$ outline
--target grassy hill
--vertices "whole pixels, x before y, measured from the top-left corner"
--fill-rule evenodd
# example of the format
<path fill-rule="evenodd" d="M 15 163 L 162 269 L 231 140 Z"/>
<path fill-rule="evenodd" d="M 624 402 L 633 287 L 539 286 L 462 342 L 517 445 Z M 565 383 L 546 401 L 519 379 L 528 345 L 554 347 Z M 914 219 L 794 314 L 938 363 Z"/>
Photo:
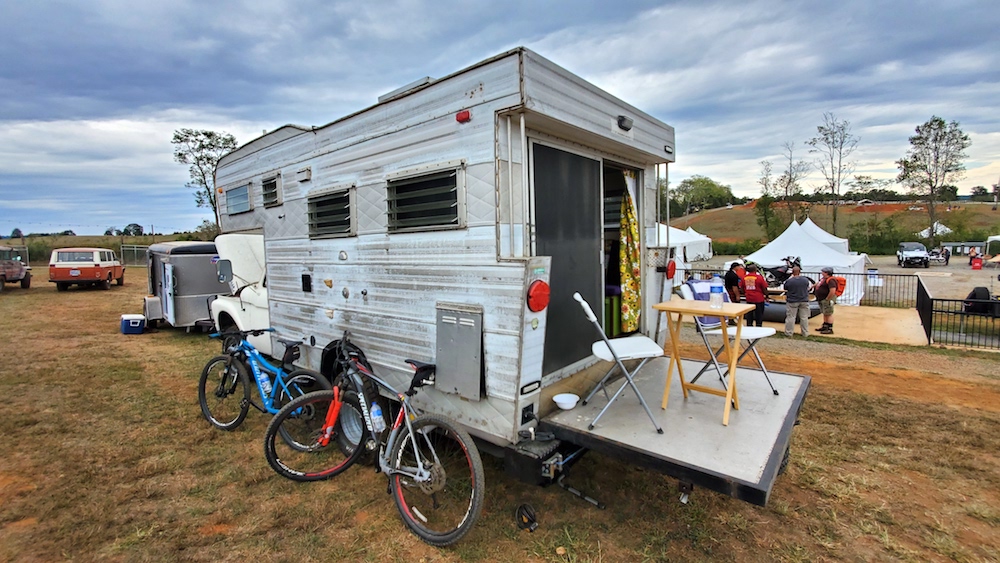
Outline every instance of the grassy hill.
<path fill-rule="evenodd" d="M 683 229 L 691 227 L 719 242 L 738 242 L 749 239 L 760 239 L 766 242 L 766 234 L 757 224 L 752 203 L 727 209 L 723 208 L 708 210 L 677 218 L 672 218 L 671 225 Z M 879 221 L 890 218 L 907 233 L 915 233 L 929 226 L 928 213 L 924 205 L 901 204 L 882 204 L 864 207 L 841 206 L 838 211 L 838 236 L 848 237 L 851 225 L 875 219 Z M 936 206 L 937 221 L 957 231 L 959 237 L 981 235 L 978 240 L 985 240 L 986 235 L 1000 233 L 1000 210 L 992 211 L 992 204 L 980 203 L 964 203 L 948 212 L 946 206 Z M 810 218 L 821 227 L 832 233 L 832 207 L 823 205 L 813 205 L 810 209 Z M 946 237 L 946 240 L 965 240 L 961 238 Z"/>

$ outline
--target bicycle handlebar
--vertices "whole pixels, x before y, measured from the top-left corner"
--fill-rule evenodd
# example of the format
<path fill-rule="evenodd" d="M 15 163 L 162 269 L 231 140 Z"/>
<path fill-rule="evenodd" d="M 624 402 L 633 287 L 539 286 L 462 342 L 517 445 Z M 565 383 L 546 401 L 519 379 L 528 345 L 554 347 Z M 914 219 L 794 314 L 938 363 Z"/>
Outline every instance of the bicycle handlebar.
<path fill-rule="evenodd" d="M 244 339 L 249 335 L 255 336 L 259 336 L 266 332 L 275 332 L 275 328 L 266 328 L 264 329 L 239 330 L 221 331 L 209 334 L 209 338 L 221 338 L 229 336 L 239 336 Z"/>

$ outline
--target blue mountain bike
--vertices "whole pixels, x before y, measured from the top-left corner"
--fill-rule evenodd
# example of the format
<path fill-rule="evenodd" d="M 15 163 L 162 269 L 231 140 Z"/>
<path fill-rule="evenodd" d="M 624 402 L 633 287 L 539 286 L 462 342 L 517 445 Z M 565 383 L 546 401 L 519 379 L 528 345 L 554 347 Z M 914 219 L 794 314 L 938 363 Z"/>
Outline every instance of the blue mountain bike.
<path fill-rule="evenodd" d="M 204 416 L 212 425 L 222 430 L 231 431 L 239 427 L 245 419 L 251 406 L 263 413 L 275 414 L 290 401 L 311 391 L 332 389 L 328 379 L 316 371 L 296 368 L 293 364 L 300 356 L 301 341 L 277 339 L 286 347 L 281 363 L 277 365 L 270 363 L 247 339 L 248 335 L 258 336 L 266 332 L 274 332 L 273 328 L 244 331 L 228 331 L 210 334 L 214 338 L 221 338 L 225 346 L 225 354 L 211 358 L 205 366 L 200 377 L 198 392 L 201 409 Z M 251 373 L 260 398 L 260 405 L 251 399 L 250 382 Z"/>

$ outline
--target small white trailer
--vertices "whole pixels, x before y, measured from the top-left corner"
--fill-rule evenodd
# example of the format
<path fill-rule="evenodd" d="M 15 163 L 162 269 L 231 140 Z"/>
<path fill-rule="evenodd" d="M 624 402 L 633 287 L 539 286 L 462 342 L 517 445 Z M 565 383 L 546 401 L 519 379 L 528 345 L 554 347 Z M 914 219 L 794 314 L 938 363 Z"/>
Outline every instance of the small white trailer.
<path fill-rule="evenodd" d="M 617 302 L 605 286 L 620 266 L 617 242 L 622 239 L 622 200 L 630 201 L 638 222 L 634 250 L 641 266 L 637 331 L 649 335 L 657 321 L 652 305 L 664 299 L 655 253 L 660 183 L 674 157 L 674 129 L 525 48 L 516 48 L 439 79 L 426 78 L 381 97 L 376 105 L 319 127 L 286 125 L 253 140 L 221 158 L 215 175 L 222 232 L 263 232 L 270 322 L 281 336 L 304 339 L 302 363 L 318 370 L 324 346 L 348 329 L 380 374 L 400 385 L 409 378 L 406 357 L 438 364 L 436 387 L 419 395 L 423 408 L 455 418 L 486 445 L 501 449 L 510 460 L 536 460 L 534 469 L 551 473 L 560 448 L 577 442 L 619 456 L 621 444 L 560 425 L 559 439 L 543 445 L 523 438 L 523 433 L 546 425 L 551 390 L 572 380 L 597 362 L 590 345 L 599 338 L 572 296 L 578 291 L 599 311 Z M 716 485 L 718 471 L 699 482 L 706 471 L 683 460 L 657 461 L 656 442 L 671 439 L 655 434 L 642 411 L 630 455 L 645 455 L 651 466 L 744 499 L 729 485 Z M 765 462 L 776 469 L 808 383 L 804 380 L 781 416 L 786 433 L 764 436 Z M 774 475 L 752 486 L 758 491 L 770 491 Z"/>

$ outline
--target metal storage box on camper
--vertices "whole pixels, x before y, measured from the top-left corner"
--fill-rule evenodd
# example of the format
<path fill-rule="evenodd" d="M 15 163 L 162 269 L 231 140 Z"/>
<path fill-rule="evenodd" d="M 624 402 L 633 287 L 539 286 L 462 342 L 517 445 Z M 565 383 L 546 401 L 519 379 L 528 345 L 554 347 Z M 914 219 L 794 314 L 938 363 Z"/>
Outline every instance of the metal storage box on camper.
<path fill-rule="evenodd" d="M 211 326 L 210 302 L 218 295 L 229 293 L 228 285 L 219 281 L 216 266 L 219 257 L 214 242 L 192 241 L 175 241 L 153 244 L 147 249 L 148 285 L 149 294 L 144 300 L 144 314 L 148 323 L 152 326 L 158 321 L 163 321 L 174 327 Z"/>

